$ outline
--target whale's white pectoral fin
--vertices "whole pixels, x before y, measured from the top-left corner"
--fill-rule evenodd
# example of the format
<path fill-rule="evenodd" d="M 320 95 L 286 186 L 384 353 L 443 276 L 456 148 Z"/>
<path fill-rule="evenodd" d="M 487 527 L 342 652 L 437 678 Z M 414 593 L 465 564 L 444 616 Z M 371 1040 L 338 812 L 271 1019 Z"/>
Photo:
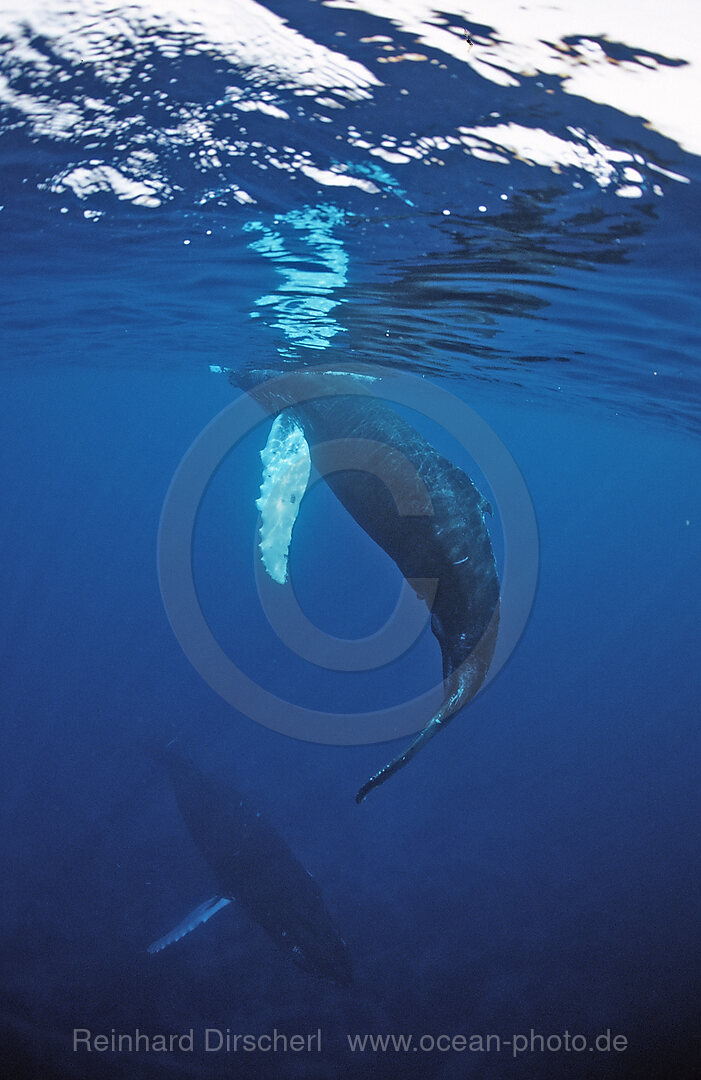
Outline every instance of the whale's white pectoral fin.
<path fill-rule="evenodd" d="M 264 467 L 260 498 L 255 502 L 261 514 L 259 546 L 264 566 L 273 579 L 283 585 L 287 579 L 288 551 L 301 500 L 306 490 L 311 470 L 311 454 L 301 426 L 289 414 L 281 413 L 275 419 L 265 447 L 260 453 Z"/>
<path fill-rule="evenodd" d="M 157 953 L 169 945 L 179 940 L 195 928 L 204 923 L 216 913 L 231 902 L 230 898 L 219 896 L 214 896 L 199 906 L 192 912 L 170 932 L 150 945 L 147 950 L 149 954 Z"/>

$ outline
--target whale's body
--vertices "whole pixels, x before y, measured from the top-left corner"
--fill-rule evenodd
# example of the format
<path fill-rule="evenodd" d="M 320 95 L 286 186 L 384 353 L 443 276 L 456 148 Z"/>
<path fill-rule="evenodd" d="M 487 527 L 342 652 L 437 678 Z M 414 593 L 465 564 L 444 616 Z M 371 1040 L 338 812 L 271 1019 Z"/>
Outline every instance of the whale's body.
<path fill-rule="evenodd" d="M 347 946 L 336 929 L 326 909 L 319 886 L 294 855 L 279 833 L 235 790 L 201 773 L 194 763 L 171 750 L 167 755 L 166 762 L 178 806 L 191 837 L 213 873 L 219 892 L 192 912 L 170 932 L 149 946 L 149 953 L 156 953 L 178 940 L 234 900 L 256 922 L 265 930 L 284 954 L 305 971 L 344 985 L 351 983 L 352 975 Z"/>
<path fill-rule="evenodd" d="M 441 647 L 445 697 L 439 709 L 408 748 L 373 777 L 358 791 L 357 802 L 409 761 L 423 744 L 477 693 L 484 680 L 494 652 L 499 620 L 499 586 L 495 560 L 484 515 L 492 510 L 466 473 L 446 459 L 392 407 L 361 385 L 353 374 L 297 370 L 280 381 L 272 371 L 237 372 L 231 379 L 248 391 L 273 415 L 283 413 L 299 424 L 307 441 L 313 464 L 357 523 L 390 557 L 431 608 L 431 628 Z"/>

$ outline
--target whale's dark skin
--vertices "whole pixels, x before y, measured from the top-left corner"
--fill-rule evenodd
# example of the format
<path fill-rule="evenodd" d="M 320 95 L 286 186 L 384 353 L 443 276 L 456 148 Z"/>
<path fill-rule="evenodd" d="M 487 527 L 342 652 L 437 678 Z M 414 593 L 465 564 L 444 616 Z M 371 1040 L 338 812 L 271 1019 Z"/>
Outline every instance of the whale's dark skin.
<path fill-rule="evenodd" d="M 239 794 L 226 785 L 202 774 L 193 762 L 170 749 L 166 762 L 178 806 L 191 837 L 212 871 L 223 896 L 233 899 L 264 929 L 286 955 L 303 970 L 345 986 L 352 982 L 352 974 L 347 945 L 338 933 L 324 904 L 320 887 L 297 859 L 278 832 Z"/>
<path fill-rule="evenodd" d="M 499 580 L 484 513 L 492 511 L 467 474 L 443 457 L 395 410 L 357 380 L 344 385 L 354 391 L 345 394 L 343 380 L 354 380 L 352 375 L 296 370 L 281 382 L 273 371 L 235 372 L 231 380 L 248 391 L 273 415 L 286 409 L 300 423 L 310 447 L 312 461 L 345 508 L 371 538 L 385 550 L 407 580 L 432 582 L 434 587 L 417 586 L 431 608 L 431 628 L 441 647 L 445 696 L 441 706 L 410 746 L 363 785 L 356 796 L 357 802 L 404 765 L 443 725 L 477 693 L 485 678 L 495 648 L 499 619 Z M 335 471 L 337 461 L 348 461 L 349 453 L 358 457 L 358 468 Z M 345 458 L 338 458 L 339 440 L 346 443 Z M 316 391 L 324 396 L 309 397 Z M 385 481 L 390 477 L 392 492 Z"/>

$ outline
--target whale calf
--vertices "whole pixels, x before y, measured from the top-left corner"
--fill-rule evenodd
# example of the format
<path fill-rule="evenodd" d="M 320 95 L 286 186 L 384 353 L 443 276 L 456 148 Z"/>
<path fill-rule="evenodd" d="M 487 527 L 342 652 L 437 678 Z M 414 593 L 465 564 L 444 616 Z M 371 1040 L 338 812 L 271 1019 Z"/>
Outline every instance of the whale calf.
<path fill-rule="evenodd" d="M 347 945 L 337 931 L 325 906 L 319 885 L 297 859 L 281 836 L 244 798 L 230 787 L 202 774 L 193 762 L 171 749 L 166 752 L 166 764 L 180 812 L 193 840 L 213 872 L 219 891 L 194 910 L 171 931 L 150 945 L 147 952 L 154 954 L 177 941 L 235 900 L 246 913 L 265 930 L 284 954 L 305 971 L 344 986 L 351 984 L 352 972 Z"/>
<path fill-rule="evenodd" d="M 499 623 L 499 584 L 495 559 L 484 516 L 492 509 L 467 474 L 444 457 L 391 406 L 373 392 L 373 379 L 365 375 L 295 368 L 281 379 L 280 372 L 259 369 L 232 371 L 230 381 L 250 393 L 277 421 L 270 441 L 293 450 L 290 474 L 294 481 L 288 498 L 297 508 L 310 470 L 300 456 L 299 432 L 303 433 L 311 461 L 350 515 L 393 560 L 431 610 L 431 627 L 442 653 L 444 697 L 441 706 L 407 748 L 362 785 L 355 798 L 358 803 L 408 762 L 476 694 L 485 679 L 494 651 Z M 286 552 L 266 553 L 265 544 L 270 541 L 269 530 L 261 539 L 261 550 L 271 575 L 284 581 Z M 272 517 L 263 488 L 259 504 L 264 522 Z M 281 544 L 289 543 L 294 515 L 282 531 Z M 339 459 L 339 444 L 346 448 Z"/>

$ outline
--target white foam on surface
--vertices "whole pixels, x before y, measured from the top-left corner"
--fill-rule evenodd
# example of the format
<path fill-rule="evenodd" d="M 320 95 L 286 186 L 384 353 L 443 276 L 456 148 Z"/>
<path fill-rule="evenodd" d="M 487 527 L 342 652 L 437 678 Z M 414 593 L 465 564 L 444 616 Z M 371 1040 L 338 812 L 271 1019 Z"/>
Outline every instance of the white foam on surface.
<path fill-rule="evenodd" d="M 381 83 L 364 65 L 310 39 L 287 24 L 285 20 L 253 0 L 140 0 L 118 7 L 110 0 L 84 0 L 78 5 L 67 5 L 59 0 L 7 0 L 3 5 L 3 24 L 30 25 L 34 32 L 56 43 L 62 56 L 75 61 L 93 63 L 107 82 L 120 83 L 125 77 L 129 54 L 125 49 L 115 49 L 115 41 L 137 46 L 141 37 L 147 35 L 154 47 L 166 54 L 175 33 L 193 38 L 191 48 L 208 52 L 214 45 L 223 57 L 273 81 L 316 91 L 331 90 L 350 99 L 369 96 L 370 87 Z"/>
<path fill-rule="evenodd" d="M 533 0 L 528 4 L 505 0 L 445 0 L 439 5 L 431 0 L 323 0 L 326 7 L 364 11 L 390 21 L 402 34 L 413 36 L 415 43 L 471 65 L 485 80 L 519 91 L 518 75 L 533 76 L 540 73 L 561 78 L 564 91 L 645 119 L 654 129 L 678 142 L 687 151 L 701 154 L 701 126 L 698 122 L 698 103 L 700 95 L 701 47 L 696 6 L 688 0 L 667 0 L 663 7 L 654 0 Z M 625 45 L 634 52 L 635 59 L 612 60 L 596 38 Z M 480 23 L 495 29 L 495 37 L 485 38 L 473 33 L 474 47 L 468 50 L 463 27 Z M 567 42 L 571 38 L 581 38 L 575 45 Z"/>

